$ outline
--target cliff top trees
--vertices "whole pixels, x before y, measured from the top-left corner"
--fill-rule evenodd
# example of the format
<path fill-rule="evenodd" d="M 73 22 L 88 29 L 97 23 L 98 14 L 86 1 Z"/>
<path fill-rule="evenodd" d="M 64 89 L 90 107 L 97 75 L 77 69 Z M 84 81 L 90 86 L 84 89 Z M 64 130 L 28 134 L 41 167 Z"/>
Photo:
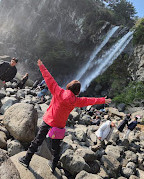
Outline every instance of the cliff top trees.
<path fill-rule="evenodd" d="M 140 45 L 144 44 L 144 18 L 143 18 L 141 19 L 140 19 L 137 21 L 135 30 L 133 40 L 134 45 Z"/>
<path fill-rule="evenodd" d="M 121 24 L 131 27 L 134 25 L 134 17 L 136 13 L 136 12 L 135 8 L 132 3 L 128 2 L 127 0 L 123 0 L 111 1 L 109 0 L 109 5 L 114 12 L 115 13 L 116 21 L 119 23 L 117 24 Z"/>

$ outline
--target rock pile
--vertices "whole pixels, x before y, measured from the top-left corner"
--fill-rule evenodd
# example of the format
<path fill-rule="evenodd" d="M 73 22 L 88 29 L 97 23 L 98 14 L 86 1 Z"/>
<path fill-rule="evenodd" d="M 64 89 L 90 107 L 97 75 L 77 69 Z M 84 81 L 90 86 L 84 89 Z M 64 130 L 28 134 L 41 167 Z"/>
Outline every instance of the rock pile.
<path fill-rule="evenodd" d="M 30 170 L 26 169 L 17 162 L 18 157 L 22 157 L 30 143 L 33 139 L 36 133 L 38 128 L 42 122 L 42 117 L 48 106 L 51 99 L 50 95 L 46 96 L 46 102 L 42 104 L 38 104 L 37 93 L 28 87 L 21 90 L 15 89 L 13 84 L 9 83 L 8 82 L 6 90 L 0 91 L 1 105 L 1 113 L 4 115 L 0 115 L 0 154 L 2 159 L 0 163 L 0 178 L 4 172 L 10 165 L 12 169 L 5 173 L 5 178 L 22 179 L 26 178 L 32 179 L 34 178 L 39 179 L 43 178 L 48 179 L 54 178 L 71 179 L 106 179 L 110 178 L 123 179 L 127 178 L 131 179 L 144 178 L 144 132 L 138 127 L 130 133 L 129 140 L 123 140 L 123 133 L 117 133 L 114 131 L 109 142 L 106 143 L 105 147 L 95 152 L 91 151 L 91 146 L 96 145 L 96 138 L 95 133 L 100 126 L 92 125 L 91 121 L 98 114 L 101 118 L 101 124 L 109 119 L 116 121 L 117 125 L 119 124 L 125 115 L 123 112 L 119 112 L 116 108 L 109 107 L 102 110 L 97 110 L 95 106 L 89 106 L 85 108 L 75 108 L 69 116 L 66 128 L 66 135 L 61 146 L 61 156 L 55 176 L 51 174 L 48 168 L 46 159 L 51 159 L 51 154 L 48 148 L 49 139 L 46 139 L 40 148 L 37 154 L 35 154 L 30 164 Z M 144 112 L 141 111 L 141 116 L 144 117 Z"/>

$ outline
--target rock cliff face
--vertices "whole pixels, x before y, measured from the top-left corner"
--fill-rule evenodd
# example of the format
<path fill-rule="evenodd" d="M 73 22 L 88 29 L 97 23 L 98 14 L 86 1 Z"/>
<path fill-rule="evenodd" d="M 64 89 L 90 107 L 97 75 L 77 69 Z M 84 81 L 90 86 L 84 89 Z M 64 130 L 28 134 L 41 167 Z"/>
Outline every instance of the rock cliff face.
<path fill-rule="evenodd" d="M 144 82 L 144 45 L 139 45 L 141 46 L 137 46 L 134 50 L 134 59 L 131 63 L 129 69 L 130 72 L 131 70 L 131 73 L 133 80 L 140 81 Z"/>
<path fill-rule="evenodd" d="M 84 61 L 88 53 L 91 51 L 89 42 L 94 45 L 99 40 L 103 37 L 100 36 L 103 35 L 108 31 L 111 26 L 110 24 L 104 20 L 102 24 L 94 29 L 89 37 L 85 32 L 84 22 L 90 12 L 92 11 L 93 7 L 102 8 L 101 3 L 98 1 L 74 0 L 70 1 L 66 0 L 39 0 L 35 1 L 29 0 L 24 1 L 20 0 L 16 0 L 12 1 L 8 0 L 2 0 L 0 3 L 0 44 L 1 48 L 0 53 L 2 55 L 6 54 L 12 56 L 16 56 L 23 60 L 27 69 L 29 66 L 33 69 L 37 69 L 34 65 L 36 62 L 37 58 L 45 59 L 46 65 L 51 67 L 51 70 L 55 76 L 66 75 L 70 74 L 72 70 L 72 74 L 79 64 Z M 91 24 L 87 27 L 91 30 Z M 98 18 L 97 16 L 95 20 L 97 22 Z M 90 41 L 86 42 L 88 38 Z M 58 75 L 56 71 L 59 73 Z"/>

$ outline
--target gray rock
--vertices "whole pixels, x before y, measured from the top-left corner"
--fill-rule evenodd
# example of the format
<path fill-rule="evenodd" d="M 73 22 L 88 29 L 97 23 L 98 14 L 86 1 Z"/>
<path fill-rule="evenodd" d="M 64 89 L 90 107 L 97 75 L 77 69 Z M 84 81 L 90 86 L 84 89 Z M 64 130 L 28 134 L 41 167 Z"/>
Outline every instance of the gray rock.
<path fill-rule="evenodd" d="M 122 167 L 122 172 L 124 176 L 129 178 L 130 176 L 134 174 L 134 173 L 133 169 L 125 167 L 123 169 Z"/>
<path fill-rule="evenodd" d="M 96 158 L 95 152 L 94 152 L 88 148 L 80 148 L 76 150 L 74 154 L 77 155 L 82 156 L 80 157 L 84 158 L 85 161 L 88 162 L 94 161 Z"/>
<path fill-rule="evenodd" d="M 4 98 L 6 95 L 5 91 L 4 90 L 0 90 L 0 99 Z"/>
<path fill-rule="evenodd" d="M 6 134 L 2 131 L 0 131 L 0 148 L 5 149 L 7 148 L 7 139 Z"/>
<path fill-rule="evenodd" d="M 76 128 L 75 131 L 76 138 L 81 142 L 84 142 L 86 139 L 86 133 L 83 129 L 82 131 L 82 128 Z"/>
<path fill-rule="evenodd" d="M 59 153 L 63 154 L 66 150 L 71 149 L 72 150 L 76 150 L 78 148 L 78 144 L 74 144 L 72 140 L 71 136 L 66 136 L 63 140 L 61 146 L 61 152 Z"/>
<path fill-rule="evenodd" d="M 16 93 L 17 97 L 17 98 L 21 99 L 25 98 L 25 94 L 23 90 L 18 90 L 17 95 Z"/>
<path fill-rule="evenodd" d="M 140 135 L 140 141 L 144 141 L 144 132 L 141 132 Z"/>
<path fill-rule="evenodd" d="M 25 154 L 26 156 L 26 152 L 22 152 L 20 153 L 19 153 L 9 158 L 11 159 L 11 160 L 14 164 L 18 171 L 20 175 L 20 179 L 56 179 L 57 177 L 52 174 L 49 167 L 47 163 L 47 159 L 46 159 L 35 154 L 34 154 L 30 163 L 30 167 L 29 168 L 31 169 L 27 169 L 22 165 L 18 162 L 18 158 L 20 158 L 24 156 Z M 56 167 L 56 172 L 57 174 L 59 170 Z M 15 179 L 14 177 L 10 179 Z M 58 177 L 61 178 L 61 176 Z"/>
<path fill-rule="evenodd" d="M 38 120 L 37 112 L 34 108 L 34 106 L 29 104 L 23 103 L 17 103 L 10 107 L 5 113 L 3 120 L 3 122 L 6 128 L 10 133 L 13 137 L 21 142 L 29 142 L 33 140 L 35 136 L 35 134 L 37 127 L 37 118 Z"/>
<path fill-rule="evenodd" d="M 79 121 L 80 124 L 89 125 L 91 124 L 91 116 L 89 115 L 84 115 Z"/>
<path fill-rule="evenodd" d="M 130 162 L 132 162 L 137 163 L 138 159 L 138 157 L 134 152 L 130 151 L 126 151 L 125 154 L 125 158 Z"/>
<path fill-rule="evenodd" d="M 118 108 L 119 112 L 124 112 L 126 105 L 123 103 L 121 103 L 117 105 L 117 110 Z"/>
<path fill-rule="evenodd" d="M 74 156 L 74 152 L 72 150 L 68 149 L 69 150 L 65 150 L 67 151 L 63 154 L 62 155 L 60 159 L 61 163 L 62 161 L 63 168 L 70 172 L 72 175 L 76 175 L 83 170 L 90 172 L 88 171 L 90 171 L 90 167 L 89 166 L 81 156 L 75 155 Z"/>
<path fill-rule="evenodd" d="M 134 175 L 132 175 L 128 178 L 131 179 L 138 179 L 140 178 Z"/>
<path fill-rule="evenodd" d="M 0 178 L 3 179 L 21 179 L 20 175 L 18 171 L 13 163 L 9 158 L 5 151 L 1 149 L 0 150 L 0 160 L 1 158 L 0 163 Z"/>
<path fill-rule="evenodd" d="M 20 142 L 17 140 L 11 140 L 13 141 L 9 140 L 7 141 L 7 145 L 8 155 L 11 156 L 12 156 L 20 152 L 24 151 L 24 149 Z"/>
<path fill-rule="evenodd" d="M 136 169 L 136 164 L 132 162 L 130 162 L 125 166 L 128 168 L 130 168 L 135 171 Z"/>
<path fill-rule="evenodd" d="M 99 161 L 95 160 L 94 160 L 90 162 L 88 162 L 88 166 L 89 165 L 91 170 L 90 173 L 97 174 L 100 170 L 100 166 Z"/>
<path fill-rule="evenodd" d="M 136 153 L 138 157 L 138 168 L 142 170 L 144 170 L 144 154 Z"/>
<path fill-rule="evenodd" d="M 143 171 L 139 169 L 137 169 L 137 176 L 141 179 L 143 179 L 144 177 L 144 171 Z"/>
<path fill-rule="evenodd" d="M 91 135 L 89 136 L 92 142 L 95 143 L 97 142 L 97 138 L 95 133 L 91 133 Z"/>
<path fill-rule="evenodd" d="M 73 111 L 72 111 L 69 116 L 69 119 L 72 120 L 73 118 L 74 121 L 78 121 L 80 116 L 78 113 L 79 112 Z"/>
<path fill-rule="evenodd" d="M 103 178 L 97 175 L 92 174 L 85 171 L 81 171 L 81 172 L 77 174 L 75 179 L 101 179 Z"/>
<path fill-rule="evenodd" d="M 119 172 L 120 172 L 120 162 L 119 161 L 115 159 L 116 158 L 108 155 L 103 155 L 101 159 L 102 163 L 103 163 L 105 168 L 106 168 L 108 173 L 110 177 L 117 177 Z"/>
<path fill-rule="evenodd" d="M 12 95 L 16 93 L 16 90 L 11 88 L 6 88 L 6 92 L 8 92 Z"/>
<path fill-rule="evenodd" d="M 114 132 L 111 134 L 111 136 L 109 142 L 113 143 L 111 144 L 116 144 L 119 140 L 119 134 Z"/>
<path fill-rule="evenodd" d="M 116 146 L 108 145 L 105 150 L 106 154 L 114 157 L 115 159 L 120 160 L 122 151 L 119 146 Z"/>
<path fill-rule="evenodd" d="M 109 177 L 109 176 L 106 169 L 105 170 L 104 166 L 101 166 L 100 169 L 100 173 L 99 171 L 98 175 L 103 178 L 107 178 L 108 179 Z"/>

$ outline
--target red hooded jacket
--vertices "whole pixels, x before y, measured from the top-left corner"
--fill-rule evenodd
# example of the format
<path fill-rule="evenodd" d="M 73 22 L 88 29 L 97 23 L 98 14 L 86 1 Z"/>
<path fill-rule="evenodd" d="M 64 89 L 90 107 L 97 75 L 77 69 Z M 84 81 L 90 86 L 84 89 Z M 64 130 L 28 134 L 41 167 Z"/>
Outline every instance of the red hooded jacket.
<path fill-rule="evenodd" d="M 83 97 L 76 97 L 73 92 L 72 92 L 69 90 L 65 90 L 60 87 L 48 71 L 45 67 L 44 65 L 40 65 L 40 70 L 45 81 L 49 89 L 49 90 L 53 96 L 50 104 L 46 112 L 43 117 L 44 122 L 53 127 L 64 128 L 66 124 L 66 122 L 71 111 L 76 107 L 82 107 L 90 105 L 100 104 L 104 104 L 105 103 L 105 99 L 104 97 L 100 98 L 96 98 L 92 97 L 91 98 Z"/>

